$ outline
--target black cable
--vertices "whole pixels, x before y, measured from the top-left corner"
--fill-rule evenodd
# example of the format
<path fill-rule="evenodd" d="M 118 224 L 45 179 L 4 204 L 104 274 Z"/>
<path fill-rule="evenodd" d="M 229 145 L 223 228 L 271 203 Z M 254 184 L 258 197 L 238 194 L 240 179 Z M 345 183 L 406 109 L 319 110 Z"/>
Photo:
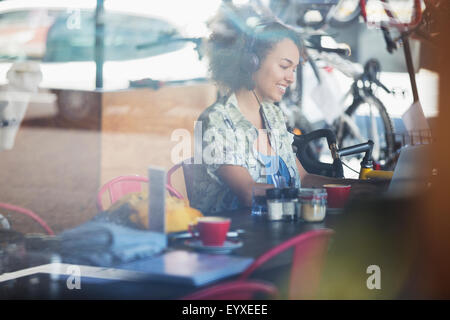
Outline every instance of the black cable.
<path fill-rule="evenodd" d="M 253 93 L 259 105 L 259 110 L 260 116 L 263 118 L 261 119 L 265 120 L 265 117 L 263 113 L 262 106 L 259 99 L 256 94 L 254 90 L 252 90 Z M 266 125 L 265 125 L 263 120 L 263 128 L 265 129 Z"/>
<path fill-rule="evenodd" d="M 252 90 L 253 93 L 259 105 L 259 106 L 261 110 L 262 106 L 259 99 L 258 98 L 254 90 Z"/>
<path fill-rule="evenodd" d="M 340 162 L 349 169 L 358 174 L 360 173 L 358 172 L 352 168 L 347 165 L 347 164 L 342 161 Z"/>

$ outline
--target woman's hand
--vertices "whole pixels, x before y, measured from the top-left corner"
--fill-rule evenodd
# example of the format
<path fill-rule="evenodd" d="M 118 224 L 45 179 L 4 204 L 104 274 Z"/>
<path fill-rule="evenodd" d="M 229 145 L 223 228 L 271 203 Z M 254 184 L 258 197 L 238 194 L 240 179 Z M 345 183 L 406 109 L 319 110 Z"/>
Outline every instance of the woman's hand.
<path fill-rule="evenodd" d="M 251 176 L 246 168 L 240 166 L 232 165 L 222 165 L 217 171 L 220 178 L 232 191 L 239 199 L 241 204 L 246 207 L 251 207 L 252 203 L 252 190 L 255 185 L 261 186 L 267 189 L 275 187 L 273 185 L 267 184 L 256 183 Z"/>

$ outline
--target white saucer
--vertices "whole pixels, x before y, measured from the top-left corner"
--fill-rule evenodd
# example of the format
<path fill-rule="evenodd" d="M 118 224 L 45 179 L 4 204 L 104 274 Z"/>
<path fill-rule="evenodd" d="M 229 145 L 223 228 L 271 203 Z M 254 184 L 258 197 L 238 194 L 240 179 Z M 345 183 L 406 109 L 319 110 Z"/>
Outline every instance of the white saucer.
<path fill-rule="evenodd" d="M 201 240 L 187 240 L 183 243 L 187 246 L 197 250 L 207 252 L 207 253 L 226 254 L 238 248 L 242 247 L 243 244 L 242 241 L 228 241 L 226 240 L 222 246 L 204 246 Z"/>

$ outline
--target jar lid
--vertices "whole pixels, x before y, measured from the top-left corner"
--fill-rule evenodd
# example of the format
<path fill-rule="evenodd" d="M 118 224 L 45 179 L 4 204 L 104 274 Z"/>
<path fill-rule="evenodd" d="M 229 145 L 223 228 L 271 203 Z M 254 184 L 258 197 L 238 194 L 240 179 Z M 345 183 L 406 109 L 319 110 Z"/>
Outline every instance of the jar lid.
<path fill-rule="evenodd" d="M 307 200 L 316 199 L 320 200 L 321 199 L 325 199 L 327 198 L 327 194 L 326 189 L 320 188 L 301 188 L 299 191 L 299 198 L 302 199 Z"/>
<path fill-rule="evenodd" d="M 284 198 L 294 199 L 298 197 L 299 193 L 299 189 L 295 188 L 285 188 L 283 189 L 282 190 L 282 194 Z"/>
<path fill-rule="evenodd" d="M 281 189 L 277 188 L 273 188 L 271 189 L 267 189 L 266 191 L 266 195 L 267 199 L 281 199 L 282 193 Z"/>

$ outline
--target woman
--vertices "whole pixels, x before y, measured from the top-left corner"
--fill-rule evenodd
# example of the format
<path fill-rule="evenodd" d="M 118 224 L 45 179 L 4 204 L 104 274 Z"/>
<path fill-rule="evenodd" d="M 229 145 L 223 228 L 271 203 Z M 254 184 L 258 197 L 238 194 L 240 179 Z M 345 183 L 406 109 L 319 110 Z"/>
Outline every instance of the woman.
<path fill-rule="evenodd" d="M 198 119 L 197 125 L 201 125 L 202 133 L 201 141 L 195 141 L 196 154 L 202 153 L 202 166 L 196 166 L 191 205 L 205 213 L 213 213 L 251 206 L 252 190 L 257 186 L 264 190 L 281 184 L 299 187 L 319 187 L 326 183 L 337 183 L 335 179 L 310 174 L 306 172 L 292 150 L 293 135 L 287 131 L 283 113 L 274 103 L 281 100 L 288 86 L 294 82 L 297 66 L 305 60 L 304 47 L 297 33 L 278 22 L 258 23 L 250 32 L 212 32 L 209 43 L 210 69 L 214 80 L 226 93 L 223 98 L 205 110 Z M 228 31 L 234 29 L 229 27 L 237 22 L 221 18 L 216 25 L 228 27 Z"/>

